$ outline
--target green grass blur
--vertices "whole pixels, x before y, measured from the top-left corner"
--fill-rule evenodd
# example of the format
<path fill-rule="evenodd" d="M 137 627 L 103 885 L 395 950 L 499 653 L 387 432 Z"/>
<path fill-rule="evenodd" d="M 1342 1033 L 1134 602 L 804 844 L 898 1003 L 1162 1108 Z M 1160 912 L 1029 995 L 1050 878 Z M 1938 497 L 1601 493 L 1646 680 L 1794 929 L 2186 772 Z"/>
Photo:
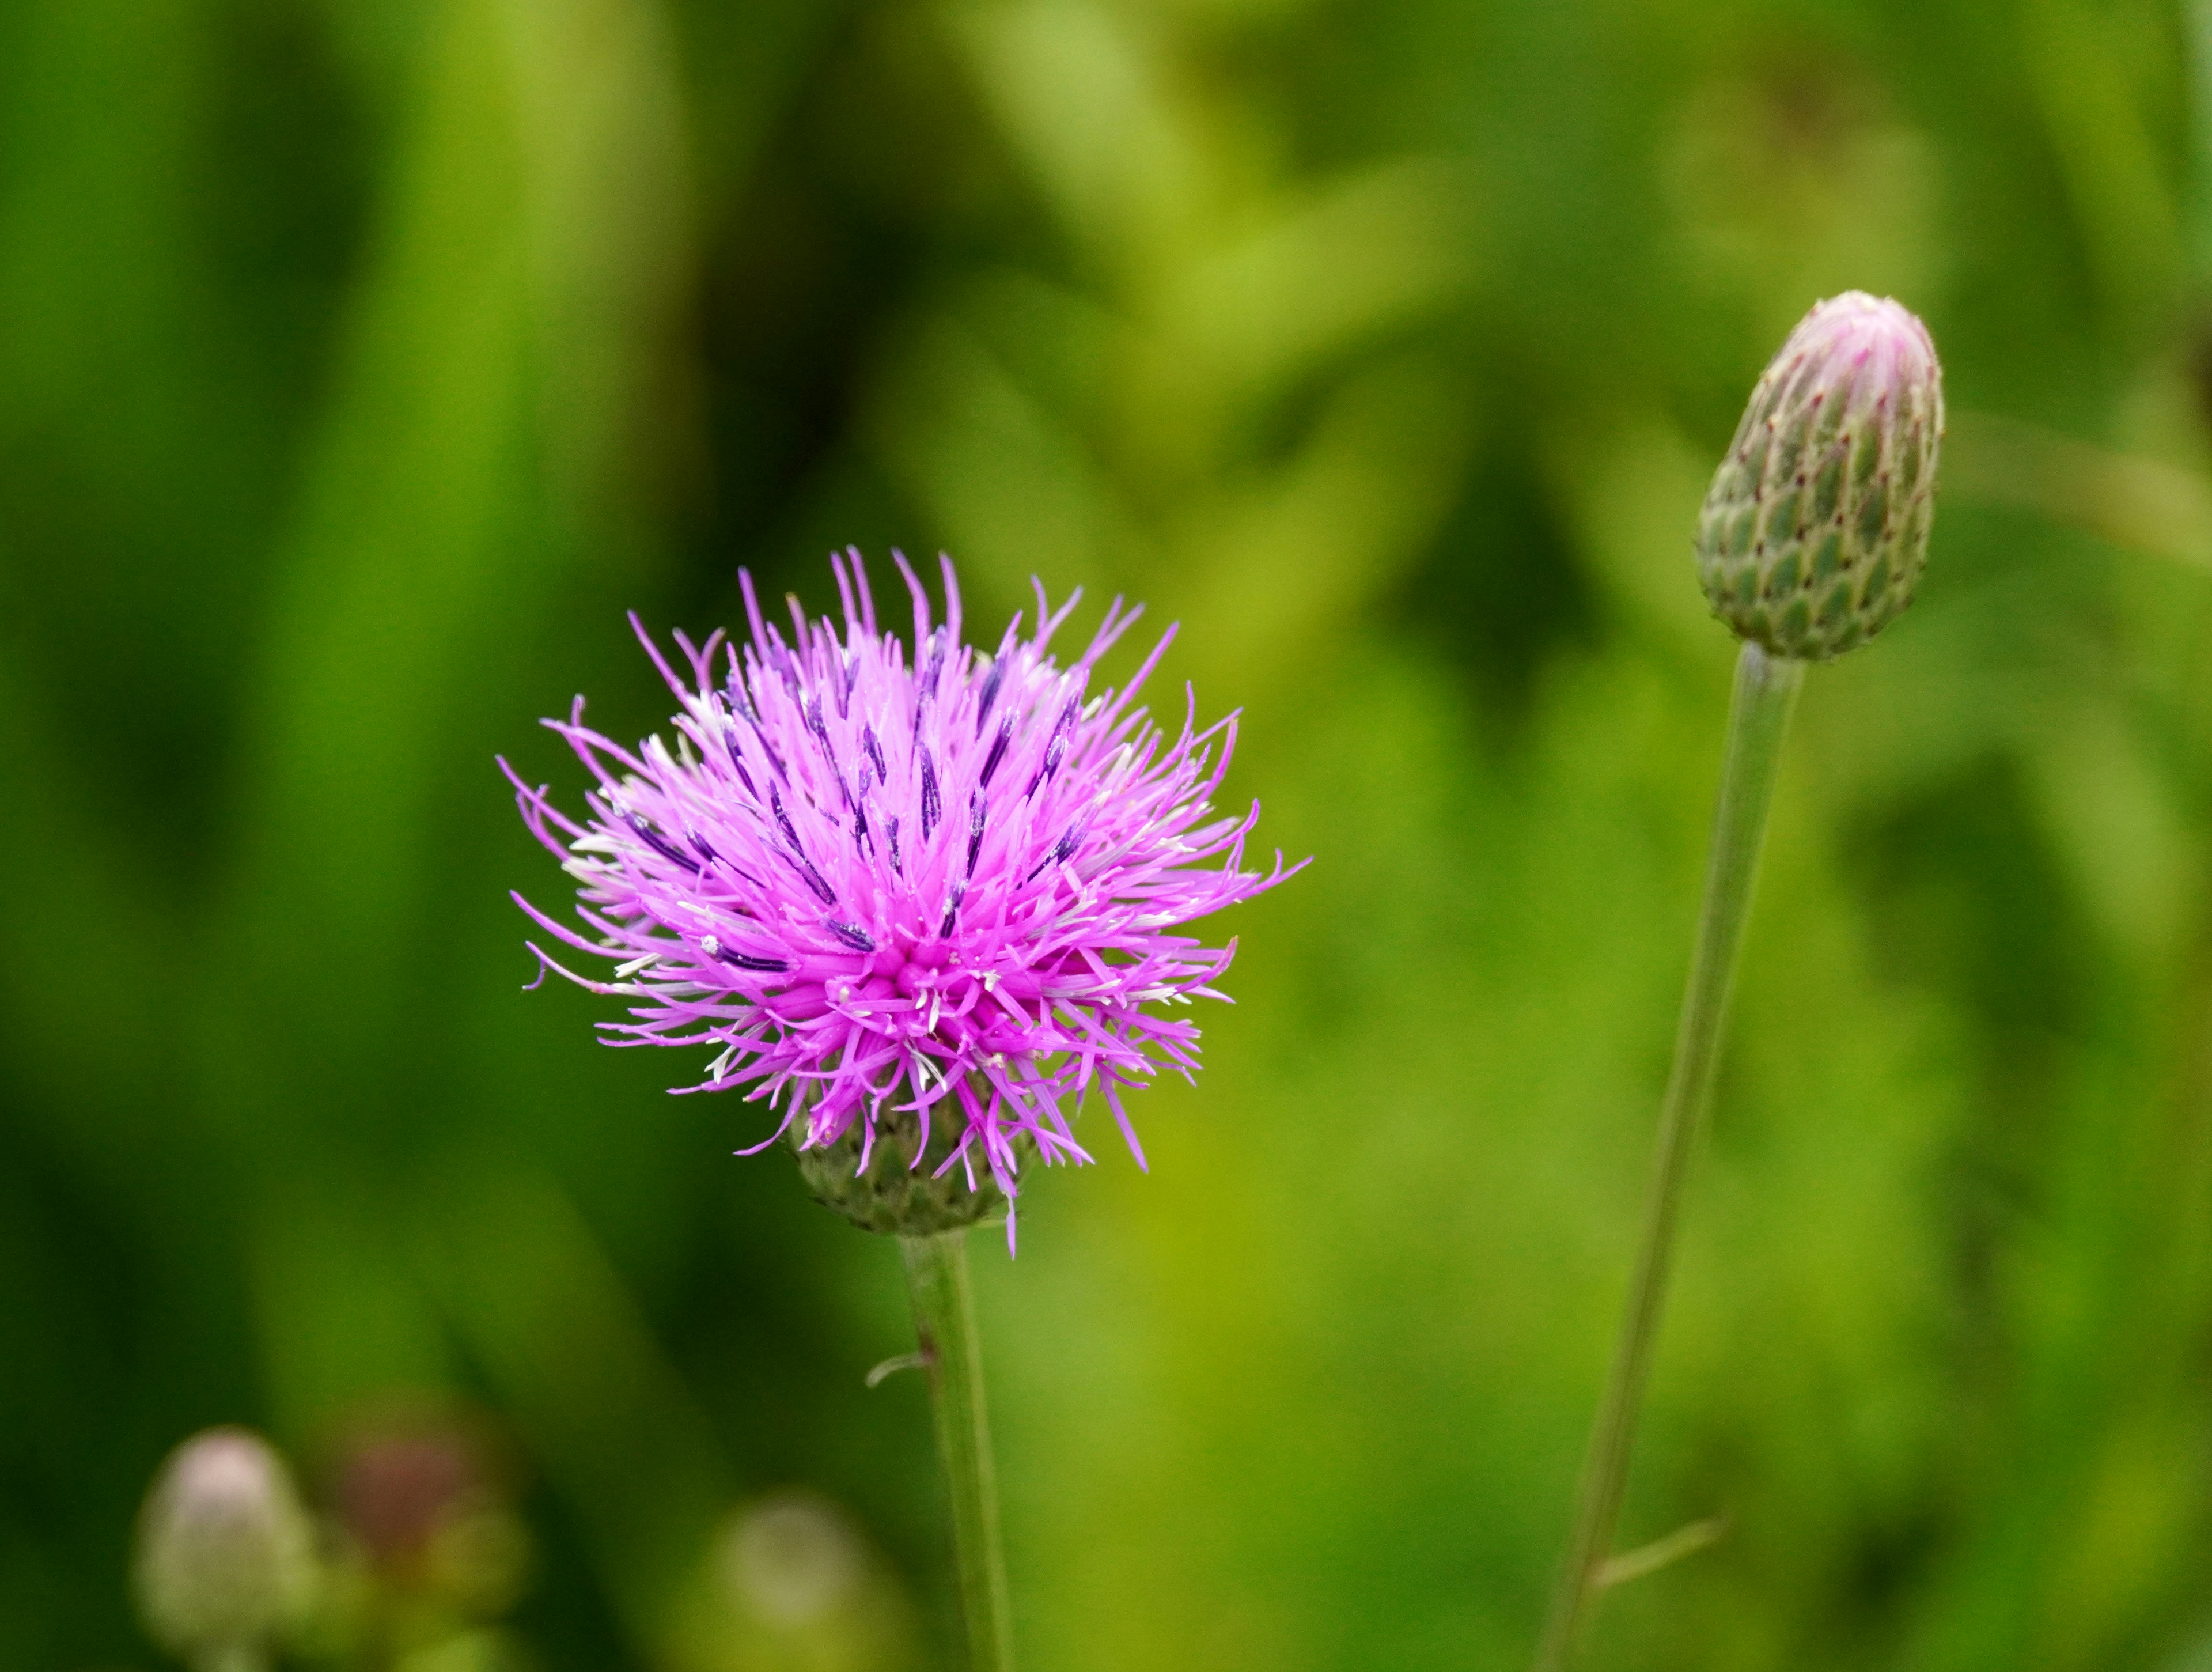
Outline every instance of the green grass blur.
<path fill-rule="evenodd" d="M 732 617 L 738 564 L 826 606 L 831 544 L 954 553 L 990 633 L 1037 574 L 1184 623 L 1167 676 L 1248 716 L 1232 787 L 1308 874 L 1238 914 L 1237 1006 L 1206 1015 L 1208 1073 L 1139 1100 L 1149 1178 L 1099 1132 L 1100 1167 L 1035 1184 L 1014 1264 L 976 1241 L 1021 1640 L 1031 1672 L 1516 1669 L 1532 1648 L 1623 1283 L 1698 888 L 1733 647 L 1698 599 L 1687 544 L 1703 483 L 1764 359 L 1813 299 L 1851 286 L 1897 295 L 1928 319 L 1946 358 L 1954 431 L 1922 601 L 1882 641 L 1808 681 L 1625 1523 L 1627 1544 L 1725 1515 L 1721 1543 L 1608 1599 L 1591 1672 L 2198 1672 L 2212 1664 L 2212 73 L 2201 7 L 2130 0 L 20 0 L 0 9 L 0 1669 L 151 1668 L 125 1584 L 134 1505 L 167 1448 L 210 1422 L 263 1426 L 327 1503 L 351 1445 L 395 1406 L 456 1410 L 494 1444 L 532 1554 L 495 1653 L 465 1638 L 437 1666 L 853 1672 L 953 1665 L 943 1527 L 920 1379 L 860 1380 L 909 1341 L 896 1255 L 814 1207 L 740 1103 L 664 1096 L 697 1061 L 594 1046 L 595 1000 L 531 977 L 510 887 L 560 898 L 492 763 L 575 788 L 579 769 L 534 722 L 584 690 L 617 736 L 659 726 L 669 707 L 621 613 L 700 632 Z M 715 1614 L 732 1507 L 797 1489 L 744 1526 L 844 1529 L 849 1612 L 805 1641 Z"/>

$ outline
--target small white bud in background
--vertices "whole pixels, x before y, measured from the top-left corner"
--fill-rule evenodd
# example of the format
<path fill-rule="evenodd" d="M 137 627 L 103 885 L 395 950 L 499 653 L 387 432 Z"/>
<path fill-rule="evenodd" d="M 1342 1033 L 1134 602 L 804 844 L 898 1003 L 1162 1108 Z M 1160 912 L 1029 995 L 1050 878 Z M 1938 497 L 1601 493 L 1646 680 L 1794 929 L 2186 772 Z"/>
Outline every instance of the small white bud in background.
<path fill-rule="evenodd" d="M 241 1428 L 217 1428 L 196 1435 L 173 1452 L 157 1475 L 140 1516 L 133 1580 L 142 1617 L 151 1636 L 165 1648 L 196 1665 L 252 1659 L 299 1625 L 313 1602 L 317 1575 L 312 1527 L 285 1464 L 263 1438 Z"/>
<path fill-rule="evenodd" d="M 857 1521 L 842 1507 L 816 1492 L 798 1488 L 778 1491 L 734 1511 L 713 1538 L 678 1607 L 665 1656 L 668 1672 L 908 1672 L 917 1663 L 915 1618 L 903 1589 Z"/>
<path fill-rule="evenodd" d="M 854 1529 L 833 1504 L 810 1494 L 789 1493 L 769 1499 L 739 1516 L 726 1530 L 722 1547 L 723 1570 L 732 1592 L 767 1624 L 784 1630 L 810 1626 L 848 1603 L 865 1577 L 866 1553 Z"/>

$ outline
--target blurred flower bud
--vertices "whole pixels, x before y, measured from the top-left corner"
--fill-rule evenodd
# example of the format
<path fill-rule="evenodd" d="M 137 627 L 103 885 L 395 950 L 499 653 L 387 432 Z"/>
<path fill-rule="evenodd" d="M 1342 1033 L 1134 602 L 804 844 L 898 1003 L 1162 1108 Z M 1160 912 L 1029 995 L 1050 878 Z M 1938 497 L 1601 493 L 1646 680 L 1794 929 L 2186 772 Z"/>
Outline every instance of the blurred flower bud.
<path fill-rule="evenodd" d="M 163 1464 L 141 1512 L 134 1577 L 142 1616 L 151 1636 L 180 1657 L 196 1661 L 255 1651 L 298 1626 L 313 1601 L 316 1572 L 311 1527 L 284 1463 L 264 1439 L 243 1429 L 219 1428 L 202 1432 L 179 1447 Z"/>
<path fill-rule="evenodd" d="M 1778 655 L 1811 660 L 1827 660 L 1869 639 L 1910 604 L 1925 560 L 1943 415 L 1940 365 L 1924 325 L 1898 302 L 1852 291 L 1815 305 L 1765 370 L 1705 500 L 1696 542 L 1701 583 L 1715 612 L 1739 635 Z"/>
<path fill-rule="evenodd" d="M 681 1672 L 890 1672 L 910 1663 L 913 1638 L 912 1613 L 902 1590 L 855 1523 L 838 1505 L 814 1493 L 791 1490 L 772 1495 L 737 1511 L 719 1535 L 685 1602 L 672 1647 L 672 1663 Z"/>
<path fill-rule="evenodd" d="M 482 1491 L 481 1473 L 472 1448 L 459 1433 L 425 1425 L 416 1427 L 372 1432 L 355 1438 L 343 1454 L 336 1481 L 336 1505 L 343 1523 L 380 1566 L 402 1566 L 418 1562 L 439 1526 L 454 1505 Z"/>
<path fill-rule="evenodd" d="M 739 1517 L 726 1532 L 721 1553 L 726 1579 L 735 1594 L 765 1623 L 781 1628 L 803 1627 L 826 1617 L 851 1598 L 864 1576 L 865 1552 L 856 1535 L 834 1505 L 808 1495 L 790 1493 L 765 1501 Z"/>
<path fill-rule="evenodd" d="M 520 1596 L 531 1560 L 529 1535 L 513 1506 L 497 1448 L 480 1425 L 458 1412 L 428 1407 L 392 1410 L 362 1425 L 341 1450 L 332 1485 L 338 1525 L 366 1561 L 374 1581 L 389 1601 L 409 1596 L 445 1615 L 484 1620 L 504 1613 Z"/>

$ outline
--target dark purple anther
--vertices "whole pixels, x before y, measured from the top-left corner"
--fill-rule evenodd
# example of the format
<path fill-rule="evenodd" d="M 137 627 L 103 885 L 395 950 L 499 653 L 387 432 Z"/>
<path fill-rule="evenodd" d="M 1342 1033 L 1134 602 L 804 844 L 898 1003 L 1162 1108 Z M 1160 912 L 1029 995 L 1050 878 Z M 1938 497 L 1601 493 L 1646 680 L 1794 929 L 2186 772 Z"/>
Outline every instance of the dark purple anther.
<path fill-rule="evenodd" d="M 734 770 L 749 794 L 757 801 L 761 798 L 743 761 L 737 737 L 733 732 L 725 734 L 726 749 Z"/>
<path fill-rule="evenodd" d="M 970 835 L 967 851 L 966 874 L 972 878 L 985 831 L 987 815 L 987 805 L 984 798 L 979 791 L 971 793 Z"/>
<path fill-rule="evenodd" d="M 1069 827 L 1048 856 L 1038 863 L 1024 879 L 1024 883 L 1032 882 L 1046 869 L 1055 864 L 1064 864 L 1079 845 L 1087 827 L 1082 821 Z"/>
<path fill-rule="evenodd" d="M 1006 669 L 1006 660 L 1002 657 L 994 660 L 980 695 L 975 728 L 976 735 L 980 736 L 1000 691 Z M 986 781 L 988 771 L 987 767 Z"/>
<path fill-rule="evenodd" d="M 980 783 L 984 787 L 988 787 L 1010 744 L 1012 727 L 1011 717 L 1002 723 L 994 744 L 988 753 L 980 776 Z"/>
<path fill-rule="evenodd" d="M 919 747 L 923 716 L 932 699 L 933 692 L 930 688 L 923 687 L 919 689 L 914 703 L 910 727 L 912 745 Z"/>
<path fill-rule="evenodd" d="M 785 973 L 791 968 L 787 961 L 741 953 L 726 947 L 717 946 L 715 955 L 721 961 L 744 970 L 763 973 Z"/>
<path fill-rule="evenodd" d="M 939 933 L 940 938 L 949 937 L 953 932 L 957 911 L 967 890 L 967 884 L 963 881 L 955 885 L 949 898 L 946 909 L 940 924 Z"/>
<path fill-rule="evenodd" d="M 769 793 L 773 814 L 787 844 L 794 853 L 803 852 L 794 825 L 774 786 Z"/>
<path fill-rule="evenodd" d="M 824 920 L 827 927 L 839 940 L 856 952 L 866 953 L 876 951 L 876 941 L 860 926 L 831 918 Z"/>
<path fill-rule="evenodd" d="M 703 868 L 702 865 L 670 842 L 638 815 L 633 813 L 627 815 L 627 821 L 638 836 L 662 857 L 695 875 L 700 873 Z"/>
<path fill-rule="evenodd" d="M 836 898 L 834 890 L 811 860 L 802 853 L 793 850 L 786 853 L 784 856 L 800 872 L 811 889 L 824 905 L 836 905 Z"/>
<path fill-rule="evenodd" d="M 926 746 L 921 752 L 921 818 L 923 839 L 927 842 L 942 812 L 933 762 Z"/>
<path fill-rule="evenodd" d="M 875 770 L 878 782 L 889 783 L 889 775 L 878 740 L 871 726 L 863 726 L 863 749 Z"/>
<path fill-rule="evenodd" d="M 899 843 L 899 818 L 894 814 L 888 819 L 886 827 L 890 861 L 895 873 L 902 877 L 902 867 Z"/>
<path fill-rule="evenodd" d="M 1024 793 L 1025 800 L 1034 796 L 1039 787 L 1054 775 L 1064 757 L 1066 747 L 1066 738 L 1056 733 L 1048 743 L 1041 765 Z"/>
<path fill-rule="evenodd" d="M 827 733 L 821 696 L 817 694 L 810 699 L 805 717 L 809 727 L 838 786 L 842 803 L 848 807 L 852 799 L 847 790 L 842 768 Z"/>

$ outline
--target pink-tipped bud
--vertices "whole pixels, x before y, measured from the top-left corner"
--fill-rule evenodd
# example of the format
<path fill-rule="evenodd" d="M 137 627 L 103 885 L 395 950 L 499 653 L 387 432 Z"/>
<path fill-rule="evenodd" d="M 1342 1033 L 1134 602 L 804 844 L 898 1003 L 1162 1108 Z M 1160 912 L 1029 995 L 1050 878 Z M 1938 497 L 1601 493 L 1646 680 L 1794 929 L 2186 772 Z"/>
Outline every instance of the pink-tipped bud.
<path fill-rule="evenodd" d="M 1910 604 L 1925 562 L 1943 417 L 1941 368 L 1925 326 L 1898 302 L 1852 291 L 1817 304 L 1795 330 L 1759 379 L 1735 437 L 1705 496 L 1696 543 L 1701 582 L 1715 611 L 1738 635 L 1781 656 L 1821 661 L 1868 641 Z"/>
<path fill-rule="evenodd" d="M 198 1434 L 173 1451 L 157 1476 L 141 1515 L 134 1577 L 142 1614 L 149 1632 L 162 1646 L 190 1662 L 259 1651 L 297 1625 L 311 1602 L 316 1575 L 311 1527 L 287 1468 L 270 1445 L 243 1428 L 218 1428 Z"/>

